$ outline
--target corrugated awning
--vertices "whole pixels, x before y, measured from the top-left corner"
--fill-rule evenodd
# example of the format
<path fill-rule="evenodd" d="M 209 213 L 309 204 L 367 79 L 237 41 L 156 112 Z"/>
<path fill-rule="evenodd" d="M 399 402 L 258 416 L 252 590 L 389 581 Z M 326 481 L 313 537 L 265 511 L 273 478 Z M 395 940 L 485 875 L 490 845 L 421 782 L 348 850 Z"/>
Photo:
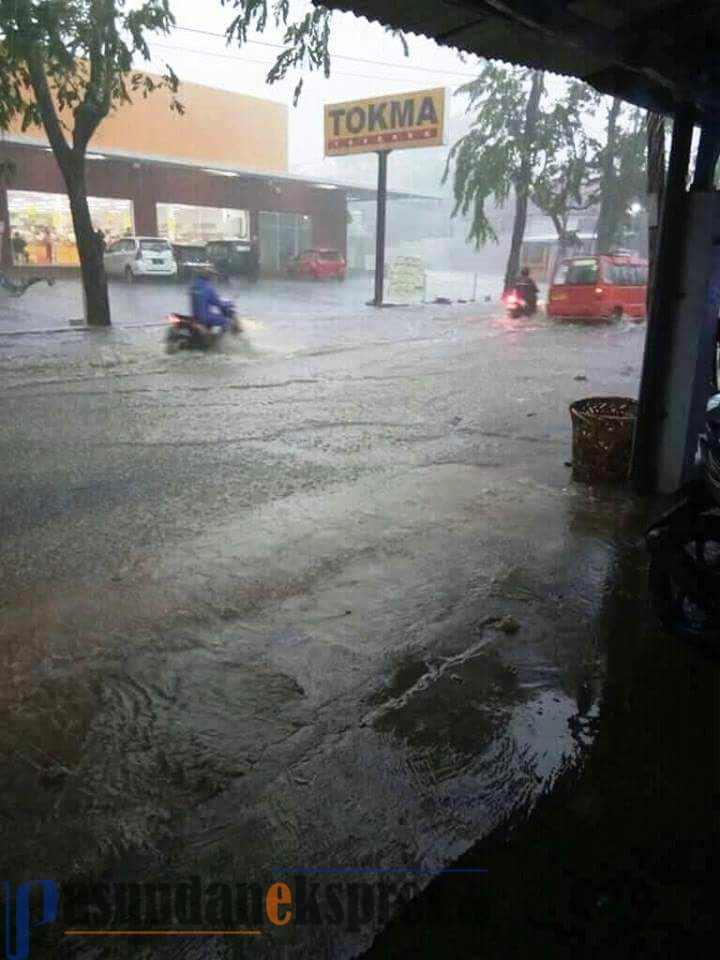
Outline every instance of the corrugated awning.
<path fill-rule="evenodd" d="M 485 57 L 580 78 L 602 92 L 618 96 L 649 109 L 672 114 L 684 104 L 694 104 L 702 114 L 720 116 L 720 2 L 716 0 L 522 0 L 392 0 L 328 0 L 323 5 L 356 14 L 406 32 L 434 38 L 437 42 Z"/>

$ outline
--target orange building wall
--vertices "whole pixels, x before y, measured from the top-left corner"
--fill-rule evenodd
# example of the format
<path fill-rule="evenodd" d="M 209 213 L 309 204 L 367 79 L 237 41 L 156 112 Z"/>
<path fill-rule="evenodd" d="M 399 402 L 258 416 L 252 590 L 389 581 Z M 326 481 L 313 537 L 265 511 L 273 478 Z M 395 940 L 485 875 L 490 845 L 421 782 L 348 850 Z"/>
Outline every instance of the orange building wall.
<path fill-rule="evenodd" d="M 185 113 L 181 115 L 169 110 L 170 94 L 161 89 L 144 99 L 137 93 L 132 103 L 120 106 L 103 121 L 90 144 L 90 150 L 102 150 L 194 162 L 202 164 L 282 172 L 288 169 L 287 135 L 288 107 L 284 104 L 191 83 L 182 83 L 177 96 L 185 108 Z M 31 127 L 25 134 L 45 139 L 43 131 Z M 9 130 L 10 135 L 22 133 L 17 121 Z"/>

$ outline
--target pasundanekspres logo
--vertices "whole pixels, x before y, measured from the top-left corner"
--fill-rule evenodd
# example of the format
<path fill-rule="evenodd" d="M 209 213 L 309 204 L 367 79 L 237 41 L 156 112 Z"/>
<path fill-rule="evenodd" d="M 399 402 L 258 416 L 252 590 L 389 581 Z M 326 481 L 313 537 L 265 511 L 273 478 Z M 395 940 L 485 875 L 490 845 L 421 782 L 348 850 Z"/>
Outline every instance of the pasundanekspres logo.
<path fill-rule="evenodd" d="M 393 914 L 403 915 L 403 908 L 415 901 L 423 891 L 408 877 L 417 874 L 466 874 L 485 874 L 486 869 L 422 869 L 324 868 L 290 869 L 272 869 L 275 879 L 269 885 L 256 882 L 204 882 L 198 875 L 181 882 L 127 881 L 70 882 L 60 885 L 49 879 L 28 881 L 14 885 L 4 880 L 5 920 L 5 953 L 7 960 L 28 960 L 31 950 L 31 928 L 63 920 L 57 935 L 64 937 L 209 936 L 262 936 L 271 929 L 298 928 L 329 925 L 353 935 L 370 924 L 381 930 Z M 465 885 L 447 900 L 423 896 L 423 910 L 412 920 L 434 925 L 478 923 L 482 912 L 476 889 Z M 353 880 L 341 880 L 341 875 L 353 875 Z M 286 881 L 278 879 L 276 874 L 286 874 Z"/>
<path fill-rule="evenodd" d="M 53 922 L 57 919 L 58 905 L 58 891 L 54 880 L 40 879 L 25 882 L 17 885 L 13 894 L 11 884 L 4 880 L 5 902 L 5 952 L 7 960 L 27 960 L 30 952 L 30 928 Z M 42 893 L 40 919 L 31 923 L 31 892 L 33 887 L 39 887 Z"/>

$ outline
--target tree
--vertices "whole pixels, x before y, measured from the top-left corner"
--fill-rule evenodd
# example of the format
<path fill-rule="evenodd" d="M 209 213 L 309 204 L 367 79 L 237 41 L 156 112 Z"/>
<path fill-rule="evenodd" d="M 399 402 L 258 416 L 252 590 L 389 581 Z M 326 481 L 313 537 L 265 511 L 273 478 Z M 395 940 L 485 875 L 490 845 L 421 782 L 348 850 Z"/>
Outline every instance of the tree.
<path fill-rule="evenodd" d="M 468 240 L 474 240 L 477 246 L 497 238 L 485 208 L 489 200 L 501 208 L 513 192 L 515 205 L 511 244 L 505 274 L 505 289 L 517 277 L 529 199 L 553 221 L 562 250 L 575 240 L 567 228 L 570 213 L 589 207 L 593 201 L 585 195 L 592 172 L 592 158 L 596 145 L 586 131 L 583 121 L 599 97 L 588 86 L 576 81 L 567 82 L 565 98 L 559 99 L 545 90 L 544 75 L 540 72 L 489 63 L 476 80 L 458 90 L 471 95 L 467 111 L 476 113 L 471 128 L 451 149 L 445 173 L 446 179 L 453 161 L 455 165 L 453 185 L 455 201 L 454 214 L 472 215 Z"/>
<path fill-rule="evenodd" d="M 613 244 L 620 241 L 623 224 L 633 203 L 644 203 L 646 199 L 646 152 L 646 118 L 639 108 L 624 109 L 621 99 L 615 97 L 608 108 L 605 143 L 599 151 L 595 162 L 599 172 L 598 190 L 600 198 L 600 208 L 596 230 L 596 251 L 602 253 L 607 252 Z"/>
<path fill-rule="evenodd" d="M 526 224 L 529 193 L 539 146 L 538 128 L 541 114 L 540 107 L 544 77 L 541 71 L 521 70 L 489 62 L 477 79 L 459 88 L 458 93 L 470 95 L 466 112 L 476 112 L 470 130 L 453 145 L 448 156 L 443 182 L 447 180 L 453 161 L 455 165 L 453 185 L 455 203 L 453 214 L 472 215 L 467 240 L 474 240 L 477 247 L 491 240 L 497 242 L 497 236 L 488 216 L 486 206 L 489 201 L 500 207 L 504 206 L 512 190 L 516 199 L 511 245 L 505 273 L 505 289 L 510 286 L 518 273 L 521 246 Z"/>
<path fill-rule="evenodd" d="M 616 183 L 617 179 L 615 164 L 618 134 L 618 123 L 622 102 L 619 97 L 614 97 L 607 113 L 606 140 L 597 157 L 597 163 L 600 174 L 600 184 L 601 204 L 596 229 L 596 252 L 607 252 L 618 230 Z"/>
<path fill-rule="evenodd" d="M 117 0 L 5 0 L 0 5 L 0 128 L 4 130 L 13 119 L 20 116 L 24 130 L 33 123 L 43 126 L 66 186 L 81 267 L 88 322 L 94 325 L 110 325 L 109 302 L 101 246 L 93 227 L 87 199 L 85 164 L 88 144 L 103 119 L 118 105 L 131 100 L 131 93 L 139 92 L 144 97 L 161 87 L 168 87 L 173 93 L 172 108 L 182 110 L 175 96 L 179 83 L 170 66 L 160 79 L 133 71 L 134 58 L 151 59 L 145 36 L 150 32 L 167 33 L 175 22 L 167 0 L 142 0 L 140 4 Z"/>
<path fill-rule="evenodd" d="M 552 220 L 558 237 L 559 257 L 577 242 L 577 235 L 569 229 L 569 216 L 597 204 L 598 194 L 591 189 L 594 169 L 593 159 L 599 147 L 598 142 L 587 133 L 585 118 L 596 109 L 599 95 L 581 81 L 570 81 L 567 86 L 566 95 L 544 114 L 540 126 L 541 148 L 538 155 L 538 163 L 531 189 L 531 201 Z"/>

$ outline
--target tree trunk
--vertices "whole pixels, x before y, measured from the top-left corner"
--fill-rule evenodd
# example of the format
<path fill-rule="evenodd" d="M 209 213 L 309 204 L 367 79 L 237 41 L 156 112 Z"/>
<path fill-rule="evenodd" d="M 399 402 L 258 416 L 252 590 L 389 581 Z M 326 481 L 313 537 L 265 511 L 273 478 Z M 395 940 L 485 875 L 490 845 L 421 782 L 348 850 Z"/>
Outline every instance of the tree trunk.
<path fill-rule="evenodd" d="M 88 204 L 85 179 L 84 158 L 70 161 L 61 167 L 66 184 L 80 263 L 85 302 L 87 324 L 93 326 L 111 326 L 107 279 L 104 266 L 102 245 L 94 230 Z"/>
<path fill-rule="evenodd" d="M 622 217 L 618 209 L 614 163 L 617 146 L 616 142 L 617 122 L 621 107 L 621 100 L 616 97 L 612 102 L 608 115 L 606 133 L 606 142 L 602 164 L 600 185 L 601 199 L 601 205 L 597 223 L 595 249 L 596 253 L 607 253 L 616 237 Z"/>
<path fill-rule="evenodd" d="M 519 274 L 521 247 L 526 226 L 528 202 L 528 184 L 524 190 L 518 186 L 515 192 L 515 211 L 510 250 L 506 267 L 504 282 L 504 293 L 512 288 Z"/>
<path fill-rule="evenodd" d="M 540 112 L 539 108 L 544 76 L 542 71 L 534 71 L 525 113 L 522 141 L 522 160 L 514 186 L 515 196 L 515 212 L 511 242 L 504 280 L 504 292 L 508 291 L 513 285 L 519 273 L 521 245 L 524 237 L 533 164 L 533 151 Z"/>

